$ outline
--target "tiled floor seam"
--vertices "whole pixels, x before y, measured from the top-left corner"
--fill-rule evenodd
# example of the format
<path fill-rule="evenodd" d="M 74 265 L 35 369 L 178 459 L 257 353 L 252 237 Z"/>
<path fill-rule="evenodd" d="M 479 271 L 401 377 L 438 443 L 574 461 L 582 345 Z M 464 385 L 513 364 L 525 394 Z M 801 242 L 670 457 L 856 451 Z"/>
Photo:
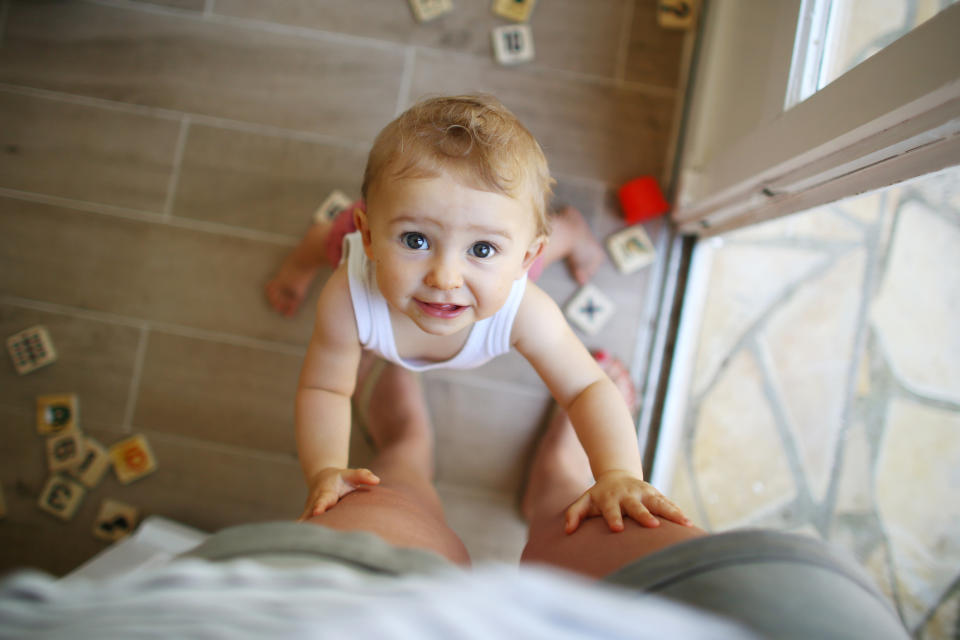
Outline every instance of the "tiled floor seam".
<path fill-rule="evenodd" d="M 253 229 L 175 216 L 166 216 L 162 213 L 125 208 L 106 204 L 0 187 L 0 196 L 14 199 L 66 208 L 90 214 L 108 216 L 140 222 L 168 226 L 193 231 L 284 246 L 294 246 L 298 241 L 298 237 L 271 233 Z"/>
<path fill-rule="evenodd" d="M 235 17 L 217 13 L 215 4 L 209 14 L 206 10 L 198 11 L 129 0 L 84 0 L 85 3 L 149 14 L 162 15 L 210 24 L 215 24 L 252 31 L 258 31 L 324 42 L 347 44 L 355 46 L 363 46 L 392 52 L 402 49 L 405 45 L 375 38 L 366 37 L 255 19 Z"/>
<path fill-rule="evenodd" d="M 396 107 L 394 113 L 395 117 L 399 116 L 407 107 L 411 98 L 410 94 L 415 70 L 416 58 L 416 48 L 412 46 L 408 46 L 404 53 L 404 64 L 398 94 Z"/>
<path fill-rule="evenodd" d="M 0 91 L 26 96 L 63 102 L 71 104 L 169 120 L 180 121 L 185 117 L 189 117 L 192 124 L 201 125 L 268 136 L 345 148 L 355 150 L 367 150 L 370 146 L 369 142 L 343 138 L 314 132 L 286 128 L 249 121 L 236 120 L 223 117 L 146 105 L 118 101 L 16 84 L 0 83 Z"/>
<path fill-rule="evenodd" d="M 150 330 L 188 338 L 198 339 L 227 345 L 258 349 L 266 351 L 302 357 L 306 350 L 306 345 L 301 346 L 200 329 L 191 327 L 145 320 L 111 313 L 16 297 L 0 295 L 0 304 L 93 321 L 135 328 L 140 328 L 149 325 Z"/>
<path fill-rule="evenodd" d="M 122 427 L 125 431 L 130 432 L 136 410 L 137 402 L 139 396 L 142 377 L 148 344 L 150 331 L 149 326 L 145 325 L 141 328 L 134 360 L 134 365 L 128 389 L 127 401 L 125 407 Z"/>
<path fill-rule="evenodd" d="M 166 442 L 177 445 L 235 456 L 240 456 L 272 463 L 287 464 L 300 468 L 296 455 L 292 452 L 288 454 L 265 451 L 261 449 L 250 448 L 166 432 L 132 425 L 131 431 L 138 434 L 142 434 L 149 440 L 155 440 L 159 442 Z M 289 429 L 293 430 L 292 423 Z"/>
<path fill-rule="evenodd" d="M 168 183 L 167 190 L 163 212 L 164 219 L 168 221 L 171 219 L 179 184 L 182 169 L 183 157 L 186 144 L 189 133 L 191 120 L 189 115 L 185 115 L 181 117 L 180 128 L 172 162 L 171 173 Z"/>
<path fill-rule="evenodd" d="M 629 54 L 629 50 L 633 24 L 634 4 L 635 0 L 623 0 L 623 11 L 620 35 L 615 64 L 614 75 L 615 80 L 621 84 L 626 83 L 626 76 Z"/>

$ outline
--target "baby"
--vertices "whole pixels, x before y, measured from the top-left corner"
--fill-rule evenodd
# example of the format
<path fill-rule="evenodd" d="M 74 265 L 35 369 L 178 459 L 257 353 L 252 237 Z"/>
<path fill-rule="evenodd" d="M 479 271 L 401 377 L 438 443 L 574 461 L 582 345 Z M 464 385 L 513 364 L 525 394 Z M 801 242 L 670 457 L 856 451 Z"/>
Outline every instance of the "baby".
<path fill-rule="evenodd" d="M 411 370 L 476 367 L 514 348 L 531 363 L 560 407 L 567 412 L 589 459 L 596 483 L 567 509 L 565 530 L 572 533 L 586 516 L 603 516 L 612 531 L 622 530 L 624 513 L 646 527 L 659 525 L 655 514 L 683 524 L 689 523 L 680 510 L 644 480 L 632 414 L 620 392 L 570 328 L 556 303 L 527 277 L 549 249 L 550 232 L 547 208 L 553 182 L 540 146 L 526 128 L 499 102 L 489 95 L 431 98 L 412 107 L 380 132 L 369 155 L 362 190 L 364 201 L 336 220 L 311 231 L 267 288 L 272 304 L 286 314 L 296 307 L 319 263 L 297 259 L 322 250 L 335 259 L 341 235 L 336 227 L 356 227 L 343 239 L 343 257 L 319 296 L 315 324 L 301 373 L 296 401 L 296 431 L 299 454 L 309 491 L 303 519 L 324 512 L 357 487 L 380 482 L 371 471 L 347 467 L 351 406 L 361 355 L 365 349 Z M 596 243 L 576 213 L 564 212 L 561 217 L 569 245 Z M 577 277 L 587 278 L 597 266 L 571 252 L 554 250 L 554 256 L 566 255 Z"/>

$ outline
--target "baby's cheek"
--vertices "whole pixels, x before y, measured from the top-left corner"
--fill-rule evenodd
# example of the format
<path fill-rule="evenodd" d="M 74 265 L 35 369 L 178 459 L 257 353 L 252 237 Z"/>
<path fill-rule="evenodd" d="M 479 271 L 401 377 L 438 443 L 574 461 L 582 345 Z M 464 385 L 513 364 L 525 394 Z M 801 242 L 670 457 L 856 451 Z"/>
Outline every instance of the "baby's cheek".
<path fill-rule="evenodd" d="M 478 294 L 479 304 L 477 321 L 493 315 L 503 308 L 507 301 L 511 290 L 511 286 L 492 287 Z"/>

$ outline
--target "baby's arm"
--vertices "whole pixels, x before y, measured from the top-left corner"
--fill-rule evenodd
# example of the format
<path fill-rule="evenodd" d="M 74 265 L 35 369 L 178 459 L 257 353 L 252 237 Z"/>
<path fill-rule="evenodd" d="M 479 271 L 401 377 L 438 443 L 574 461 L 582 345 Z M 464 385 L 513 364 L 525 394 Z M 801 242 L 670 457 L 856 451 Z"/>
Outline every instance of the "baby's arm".
<path fill-rule="evenodd" d="M 643 481 L 642 465 L 633 418 L 620 392 L 572 331 L 562 313 L 550 297 L 534 285 L 529 285 L 514 324 L 512 338 L 515 346 L 537 371 L 560 406 L 566 411 L 587 454 L 596 483 L 569 507 L 566 514 L 566 531 L 572 533 L 585 517 L 602 515 L 613 531 L 623 530 L 622 514 L 625 513 L 644 526 L 659 526 L 656 514 L 685 525 L 689 523 L 681 511 L 652 486 Z"/>
<path fill-rule="evenodd" d="M 301 372 L 296 396 L 295 419 L 298 454 L 308 487 L 308 497 L 301 520 L 322 513 L 337 503 L 339 499 L 362 484 L 377 484 L 380 480 L 367 469 L 348 469 L 348 461 L 351 414 L 350 400 L 356 384 L 356 374 L 362 350 L 357 333 L 345 266 L 335 271 L 321 292 L 317 306 L 315 325 Z"/>

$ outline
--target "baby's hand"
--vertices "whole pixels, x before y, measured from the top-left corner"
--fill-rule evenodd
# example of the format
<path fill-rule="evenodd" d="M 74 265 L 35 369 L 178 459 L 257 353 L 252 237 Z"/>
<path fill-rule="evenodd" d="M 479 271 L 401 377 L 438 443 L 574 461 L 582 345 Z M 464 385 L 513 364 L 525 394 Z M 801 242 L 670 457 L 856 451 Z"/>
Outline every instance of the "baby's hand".
<path fill-rule="evenodd" d="M 684 515 L 680 509 L 650 484 L 625 471 L 613 470 L 601 474 L 596 483 L 567 509 L 565 520 L 565 530 L 567 534 L 573 533 L 584 519 L 595 516 L 603 516 L 612 531 L 617 532 L 624 530 L 622 513 L 626 514 L 645 527 L 657 527 L 660 523 L 655 514 L 682 525 L 688 526 L 692 524 Z"/>
<path fill-rule="evenodd" d="M 379 485 L 380 479 L 368 469 L 332 468 L 325 468 L 310 478 L 308 496 L 304 511 L 297 521 L 302 522 L 309 518 L 323 513 L 335 505 L 344 496 L 354 491 L 362 485 Z"/>

